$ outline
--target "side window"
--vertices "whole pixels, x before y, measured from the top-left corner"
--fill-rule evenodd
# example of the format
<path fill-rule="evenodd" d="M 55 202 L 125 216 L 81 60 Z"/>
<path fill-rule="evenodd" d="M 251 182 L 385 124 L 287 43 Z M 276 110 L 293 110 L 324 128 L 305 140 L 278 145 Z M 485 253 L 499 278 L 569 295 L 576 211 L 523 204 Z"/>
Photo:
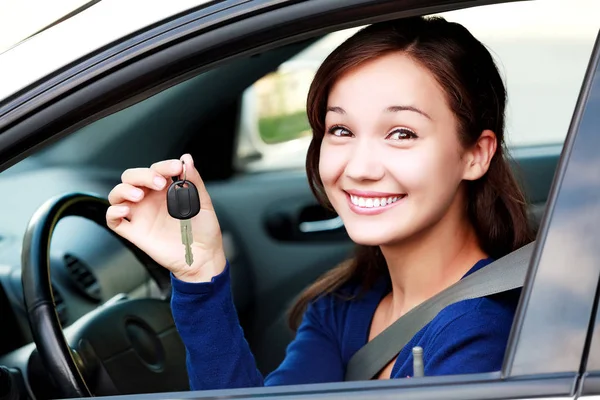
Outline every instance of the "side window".
<path fill-rule="evenodd" d="M 242 102 L 242 111 L 238 130 L 237 167 L 243 170 L 268 170 L 292 167 L 302 167 L 311 136 L 311 132 L 306 113 L 306 101 L 309 88 L 316 71 L 330 52 L 360 28 L 354 28 L 329 34 L 280 65 L 277 70 L 262 77 L 243 93 Z"/>
<path fill-rule="evenodd" d="M 599 24 L 597 17 L 600 13 L 600 1 L 591 0 L 520 2 L 483 6 L 439 14 L 448 20 L 458 22 L 467 27 L 476 38 L 486 45 L 494 57 L 507 88 L 508 98 L 506 125 L 506 140 L 509 147 L 561 145 L 565 137 L 588 63 Z M 311 133 L 306 114 L 306 98 L 311 81 L 319 65 L 332 50 L 360 28 L 331 33 L 282 64 L 276 71 L 263 77 L 245 91 L 238 135 L 237 168 L 243 170 L 271 170 L 285 168 L 303 167 Z"/>

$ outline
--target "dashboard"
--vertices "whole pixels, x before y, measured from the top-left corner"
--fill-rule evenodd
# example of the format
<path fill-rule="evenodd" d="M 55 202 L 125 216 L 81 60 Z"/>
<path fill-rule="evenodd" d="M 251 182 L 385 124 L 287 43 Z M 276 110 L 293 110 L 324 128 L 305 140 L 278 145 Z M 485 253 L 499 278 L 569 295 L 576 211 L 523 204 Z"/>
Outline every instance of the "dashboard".
<path fill-rule="evenodd" d="M 116 296 L 124 294 L 131 298 L 159 296 L 157 287 L 137 258 L 111 232 L 91 221 L 83 218 L 70 216 L 59 221 L 53 234 L 50 249 L 50 266 L 55 303 L 63 327 L 67 327 L 78 319 Z M 21 281 L 21 257 L 22 239 L 31 215 L 47 200 L 54 196 L 75 191 L 88 192 L 106 197 L 121 175 L 104 171 L 82 170 L 77 171 L 59 168 L 45 168 L 3 175 L 0 181 L 0 193 L 5 194 L 0 200 L 0 327 L 0 357 L 32 341 L 27 315 L 25 311 Z"/>

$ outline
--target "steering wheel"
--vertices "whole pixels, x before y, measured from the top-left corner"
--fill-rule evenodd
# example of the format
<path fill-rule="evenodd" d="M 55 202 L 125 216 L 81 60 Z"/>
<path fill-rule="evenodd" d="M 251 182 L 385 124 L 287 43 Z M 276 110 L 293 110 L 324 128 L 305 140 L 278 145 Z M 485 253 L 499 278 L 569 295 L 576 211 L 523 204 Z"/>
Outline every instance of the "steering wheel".
<path fill-rule="evenodd" d="M 109 204 L 107 200 L 92 194 L 71 193 L 52 198 L 43 204 L 31 218 L 24 237 L 22 256 L 22 282 L 26 309 L 37 353 L 48 373 L 65 398 L 189 390 L 188 378 L 185 363 L 185 348 L 176 330 L 169 305 L 170 279 L 168 272 L 130 242 L 113 233 L 107 226 L 105 216 Z M 54 302 L 49 265 L 50 243 L 53 231 L 60 219 L 69 216 L 80 216 L 91 220 L 110 231 L 126 245 L 147 269 L 163 294 L 163 299 L 124 299 L 100 306 L 71 325 L 63 332 Z"/>

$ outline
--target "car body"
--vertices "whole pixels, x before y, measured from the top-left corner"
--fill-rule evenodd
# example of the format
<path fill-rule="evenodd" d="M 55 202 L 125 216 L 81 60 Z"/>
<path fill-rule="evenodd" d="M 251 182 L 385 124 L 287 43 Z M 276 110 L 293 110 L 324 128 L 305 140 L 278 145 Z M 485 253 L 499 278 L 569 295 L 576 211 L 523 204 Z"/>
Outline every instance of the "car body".
<path fill-rule="evenodd" d="M 0 202 L 0 339 L 0 365 L 8 366 L 25 394 L 33 398 L 61 397 L 60 388 L 53 387 L 37 357 L 23 297 L 21 268 L 27 222 L 50 197 L 84 190 L 105 197 L 127 167 L 142 166 L 189 151 L 195 156 L 219 216 L 232 269 L 234 301 L 260 370 L 267 374 L 278 365 L 291 338 L 283 323 L 284 311 L 301 289 L 347 256 L 353 247 L 337 217 L 318 206 L 307 185 L 301 159 L 308 139 L 302 127 L 290 140 L 262 140 L 266 129 L 284 129 L 275 112 L 259 122 L 259 115 L 270 107 L 271 86 L 293 76 L 304 86 L 323 53 L 315 45 L 336 32 L 391 18 L 474 9 L 506 1 L 428 0 L 419 1 L 329 0 L 291 1 L 200 1 L 156 2 L 104 0 L 0 54 L 0 186 L 4 195 Z M 597 313 L 600 258 L 596 237 L 600 234 L 600 157 L 597 153 L 600 124 L 600 55 L 597 16 L 568 7 L 577 23 L 564 43 L 555 37 L 531 48 L 547 46 L 569 65 L 573 48 L 585 63 L 576 74 L 565 68 L 562 83 L 574 76 L 567 92 L 546 86 L 560 78 L 542 80 L 551 63 L 543 61 L 524 80 L 532 85 L 524 93 L 545 93 L 538 98 L 549 115 L 535 114 L 535 101 L 524 95 L 512 105 L 532 123 L 523 130 L 539 130 L 538 135 L 563 131 L 567 138 L 540 145 L 513 146 L 512 153 L 530 201 L 532 219 L 539 224 L 536 245 L 502 369 L 494 373 L 371 382 L 353 382 L 187 393 L 182 387 L 164 382 L 144 387 L 129 384 L 121 394 L 135 394 L 137 398 L 412 398 L 477 399 L 594 397 L 600 394 L 600 321 Z M 66 218 L 54 231 L 49 263 L 58 315 L 68 337 L 78 320 L 123 300 L 160 296 L 143 266 L 124 245 L 106 230 L 83 218 Z M 508 21 L 499 17 L 477 22 L 483 29 L 494 20 L 501 30 Z M 578 42 L 577 25 L 590 27 L 586 43 Z M 558 111 L 568 116 L 563 125 L 545 120 Z M 503 43 L 509 48 L 518 48 L 521 32 Z M 303 103 L 296 101 L 286 113 L 296 116 Z M 124 370 L 120 379 L 139 382 Z M 552 0 L 518 3 L 544 6 Z M 83 274 L 95 287 L 81 283 Z M 511 98 L 511 75 L 507 73 Z"/>

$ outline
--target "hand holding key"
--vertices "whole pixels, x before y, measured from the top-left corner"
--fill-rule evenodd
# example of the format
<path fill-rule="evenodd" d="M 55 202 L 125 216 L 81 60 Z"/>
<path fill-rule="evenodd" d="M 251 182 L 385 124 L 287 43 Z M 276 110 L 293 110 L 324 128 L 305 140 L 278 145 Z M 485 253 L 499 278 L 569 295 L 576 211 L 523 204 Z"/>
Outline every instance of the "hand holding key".
<path fill-rule="evenodd" d="M 115 186 L 109 195 L 110 206 L 106 215 L 108 227 L 141 249 L 158 263 L 171 271 L 179 279 L 191 282 L 205 282 L 221 272 L 226 264 L 219 224 L 208 193 L 190 155 L 185 154 L 180 160 L 168 160 L 155 163 L 149 168 L 134 168 L 126 170 L 122 175 L 122 183 Z M 194 188 L 198 191 L 200 210 L 195 214 L 193 204 L 178 204 L 177 197 L 185 200 L 186 193 Z M 176 201 L 167 201 L 170 189 Z M 181 181 L 171 183 L 171 177 L 181 177 Z M 186 248 L 190 251 L 186 257 Z"/>

